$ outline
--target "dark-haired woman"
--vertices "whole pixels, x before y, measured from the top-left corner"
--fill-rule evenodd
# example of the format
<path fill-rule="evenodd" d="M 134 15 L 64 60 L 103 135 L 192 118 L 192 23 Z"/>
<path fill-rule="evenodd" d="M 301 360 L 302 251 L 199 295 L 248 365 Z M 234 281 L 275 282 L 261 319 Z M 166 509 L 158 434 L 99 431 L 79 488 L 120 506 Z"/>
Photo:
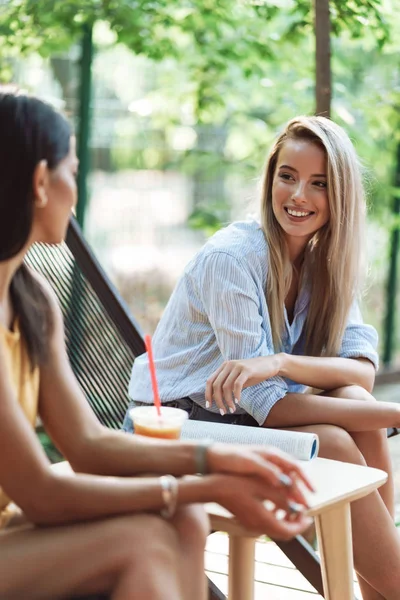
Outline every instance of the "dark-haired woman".
<path fill-rule="evenodd" d="M 64 237 L 71 212 L 76 202 L 75 176 L 78 167 L 73 136 L 65 119 L 43 102 L 7 90 L 0 93 L 0 329 L 0 599 L 53 599 L 100 592 L 110 592 L 113 599 L 202 600 L 206 597 L 203 558 L 208 527 L 204 511 L 193 503 L 216 501 L 227 507 L 246 525 L 286 539 L 302 531 L 310 522 L 301 512 L 281 520 L 265 508 L 262 500 L 269 499 L 284 510 L 290 501 L 306 504 L 297 481 L 307 482 L 298 466 L 285 456 L 270 449 L 249 448 L 244 451 L 218 444 L 204 447 L 184 442 L 152 441 L 108 430 L 99 424 L 87 404 L 71 370 L 65 350 L 62 317 L 50 286 L 26 267 L 22 260 L 33 242 L 59 243 Z M 62 477 L 51 469 L 33 430 L 38 413 L 52 439 L 71 464 L 76 474 Z M 200 478 L 174 477 L 198 472 L 200 456 L 201 470 L 208 473 Z M 145 472 L 157 475 L 144 478 L 137 477 Z"/>

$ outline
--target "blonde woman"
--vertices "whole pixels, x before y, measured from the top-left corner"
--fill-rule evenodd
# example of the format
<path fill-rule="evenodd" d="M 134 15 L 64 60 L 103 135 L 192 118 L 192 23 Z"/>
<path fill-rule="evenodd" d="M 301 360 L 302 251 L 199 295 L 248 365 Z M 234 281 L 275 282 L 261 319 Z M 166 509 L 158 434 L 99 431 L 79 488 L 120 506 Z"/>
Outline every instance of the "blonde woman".
<path fill-rule="evenodd" d="M 377 492 L 354 504 L 352 513 L 355 563 L 364 600 L 395 600 L 400 596 L 400 541 L 393 522 L 394 504 L 393 481 L 386 437 L 386 426 L 400 426 L 400 407 L 389 403 L 377 403 L 371 395 L 378 359 L 376 352 L 377 334 L 373 328 L 363 323 L 357 303 L 360 288 L 363 254 L 362 250 L 365 204 L 360 165 L 354 148 L 344 130 L 324 117 L 298 117 L 289 122 L 273 146 L 266 165 L 262 197 L 261 222 L 235 223 L 213 236 L 187 267 L 171 298 L 154 337 L 155 352 L 163 402 L 184 407 L 194 419 L 316 432 L 319 436 L 321 456 L 380 468 L 389 473 L 388 483 Z M 151 401 L 150 381 L 146 382 L 146 359 L 144 355 L 133 367 L 130 394 L 135 403 Z M 310 393 L 310 388 L 317 388 L 321 393 Z"/>

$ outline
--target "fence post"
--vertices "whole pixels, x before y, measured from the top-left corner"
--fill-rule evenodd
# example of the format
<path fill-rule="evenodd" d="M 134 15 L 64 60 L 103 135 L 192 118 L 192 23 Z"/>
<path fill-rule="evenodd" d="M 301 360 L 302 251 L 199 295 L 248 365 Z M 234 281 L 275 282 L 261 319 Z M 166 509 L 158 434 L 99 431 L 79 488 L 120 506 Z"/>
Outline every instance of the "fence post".
<path fill-rule="evenodd" d="M 390 247 L 389 270 L 386 291 L 386 310 L 384 326 L 384 345 L 383 362 L 385 366 L 389 366 L 392 361 L 396 329 L 396 297 L 397 287 L 398 259 L 400 240 L 400 230 L 399 223 L 395 222 L 394 227 L 391 234 Z M 395 218 L 399 218 L 400 214 L 400 143 L 398 143 L 396 153 L 395 190 L 395 195 L 393 201 L 393 208 L 392 212 Z"/>
<path fill-rule="evenodd" d="M 77 220 L 83 230 L 88 195 L 87 190 L 87 180 L 90 169 L 90 136 L 91 114 L 92 69 L 93 49 L 93 24 L 86 24 L 84 28 L 81 47 L 80 74 L 78 136 L 77 153 L 79 160 L 79 168 L 77 184 L 78 186 L 78 201 L 76 214 Z"/>

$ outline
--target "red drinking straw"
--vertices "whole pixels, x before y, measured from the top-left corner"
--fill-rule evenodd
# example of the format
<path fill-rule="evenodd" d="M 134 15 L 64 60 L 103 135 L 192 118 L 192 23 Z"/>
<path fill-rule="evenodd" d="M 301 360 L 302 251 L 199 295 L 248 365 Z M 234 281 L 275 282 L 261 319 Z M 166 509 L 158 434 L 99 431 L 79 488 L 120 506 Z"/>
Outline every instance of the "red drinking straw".
<path fill-rule="evenodd" d="M 146 349 L 148 356 L 151 379 L 155 406 L 159 417 L 161 417 L 161 404 L 159 396 L 155 366 L 152 349 L 152 343 L 150 335 L 145 335 L 145 343 Z"/>

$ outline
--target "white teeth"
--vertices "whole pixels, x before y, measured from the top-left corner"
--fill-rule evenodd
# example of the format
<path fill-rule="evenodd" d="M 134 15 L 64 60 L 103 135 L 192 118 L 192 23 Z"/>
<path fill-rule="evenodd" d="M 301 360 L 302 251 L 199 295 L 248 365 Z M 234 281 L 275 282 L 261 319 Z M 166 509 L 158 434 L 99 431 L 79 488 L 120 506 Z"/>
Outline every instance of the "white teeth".
<path fill-rule="evenodd" d="M 287 211 L 291 216 L 302 217 L 308 216 L 308 215 L 312 213 L 308 212 L 305 212 L 295 211 L 288 208 Z"/>

